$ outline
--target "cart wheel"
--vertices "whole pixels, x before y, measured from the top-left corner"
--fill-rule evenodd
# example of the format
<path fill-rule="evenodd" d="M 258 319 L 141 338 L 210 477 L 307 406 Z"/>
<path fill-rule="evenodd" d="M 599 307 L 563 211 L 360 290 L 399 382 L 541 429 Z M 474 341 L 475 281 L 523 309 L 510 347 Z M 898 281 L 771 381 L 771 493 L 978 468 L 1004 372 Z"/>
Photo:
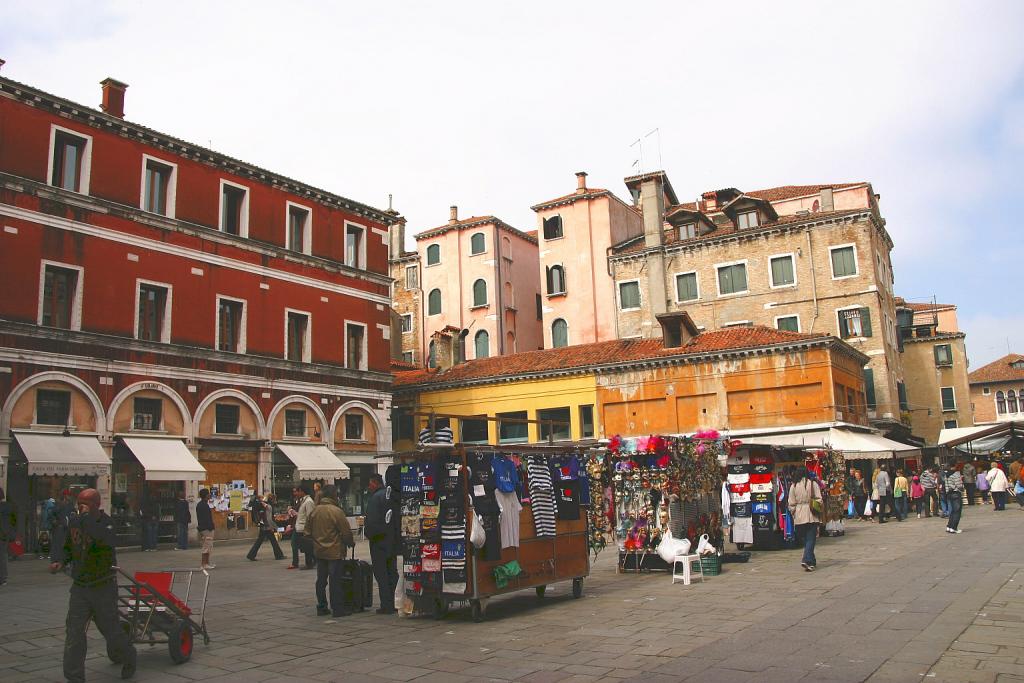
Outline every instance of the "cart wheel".
<path fill-rule="evenodd" d="M 446 616 L 449 610 L 449 605 L 448 601 L 439 597 L 434 599 L 433 604 L 433 618 L 436 620 L 441 620 Z"/>
<path fill-rule="evenodd" d="M 194 640 L 191 625 L 186 621 L 182 620 L 176 622 L 168 632 L 168 645 L 170 657 L 175 664 L 181 664 L 189 660 L 192 654 L 194 644 Z"/>
<path fill-rule="evenodd" d="M 574 578 L 572 584 L 572 596 L 577 599 L 581 597 L 583 593 L 583 578 Z"/>
<path fill-rule="evenodd" d="M 544 598 L 546 590 L 546 585 L 540 585 L 535 588 L 537 597 L 540 599 Z"/>
<path fill-rule="evenodd" d="M 472 600 L 471 603 L 471 614 L 474 622 L 479 623 L 483 621 L 483 608 L 479 600 Z"/>

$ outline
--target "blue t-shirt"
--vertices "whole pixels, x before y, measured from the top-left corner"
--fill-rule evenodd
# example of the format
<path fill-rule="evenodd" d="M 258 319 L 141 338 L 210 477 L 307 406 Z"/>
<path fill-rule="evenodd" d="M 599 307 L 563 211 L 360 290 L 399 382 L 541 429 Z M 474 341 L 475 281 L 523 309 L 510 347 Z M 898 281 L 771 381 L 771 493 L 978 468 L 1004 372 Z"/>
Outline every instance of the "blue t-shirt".
<path fill-rule="evenodd" d="M 495 478 L 497 490 L 506 493 L 515 492 L 520 485 L 520 481 L 517 469 L 514 463 L 509 459 L 500 455 L 493 457 L 492 466 Z"/>

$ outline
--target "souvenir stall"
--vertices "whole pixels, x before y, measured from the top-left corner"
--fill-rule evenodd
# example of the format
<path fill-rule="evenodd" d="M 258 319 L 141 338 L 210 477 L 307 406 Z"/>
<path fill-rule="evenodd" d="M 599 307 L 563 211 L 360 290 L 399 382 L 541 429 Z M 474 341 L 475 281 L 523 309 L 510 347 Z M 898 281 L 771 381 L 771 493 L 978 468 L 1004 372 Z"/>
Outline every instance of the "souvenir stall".
<path fill-rule="evenodd" d="M 848 500 L 845 490 L 845 462 L 841 452 L 828 448 L 812 450 L 733 443 L 737 446 L 727 459 L 727 479 L 722 488 L 722 506 L 730 532 L 730 540 L 742 549 L 748 546 L 761 550 L 772 550 L 796 546 L 795 528 L 788 507 L 788 495 L 797 471 L 810 471 L 821 484 L 824 503 L 824 534 L 829 535 L 842 535 Z"/>
<path fill-rule="evenodd" d="M 517 446 L 513 448 L 457 445 L 424 447 L 415 452 L 396 456 L 397 463 L 388 468 L 385 479 L 398 515 L 403 554 L 404 613 L 431 613 L 440 619 L 452 603 L 469 601 L 475 622 L 482 620 L 490 597 L 532 588 L 542 598 L 548 584 L 571 580 L 573 597 L 580 597 L 589 566 L 586 506 L 590 490 L 585 467 L 578 451 L 574 448 Z"/>
<path fill-rule="evenodd" d="M 671 570 L 672 566 L 658 555 L 657 548 L 668 533 L 675 539 L 688 539 L 695 550 L 704 534 L 718 551 L 722 548 L 722 532 L 720 494 L 722 484 L 721 463 L 731 444 L 722 440 L 717 432 L 705 431 L 690 437 L 653 436 L 634 438 L 612 437 L 606 449 L 593 449 L 588 463 L 592 492 L 590 548 L 595 553 L 605 546 L 605 530 L 614 536 L 619 554 L 618 570 Z"/>

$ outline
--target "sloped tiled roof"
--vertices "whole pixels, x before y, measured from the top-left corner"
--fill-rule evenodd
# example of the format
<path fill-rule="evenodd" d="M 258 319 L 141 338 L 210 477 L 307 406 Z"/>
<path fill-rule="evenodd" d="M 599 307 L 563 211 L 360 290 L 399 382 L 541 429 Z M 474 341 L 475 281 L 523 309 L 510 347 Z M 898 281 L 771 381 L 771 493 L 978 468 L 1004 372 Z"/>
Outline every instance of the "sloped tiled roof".
<path fill-rule="evenodd" d="M 829 337 L 823 333 L 812 334 L 784 331 L 762 326 L 730 328 L 702 333 L 680 348 L 665 348 L 661 339 L 624 339 L 535 351 L 468 361 L 444 371 L 425 369 L 395 373 L 394 387 L 426 384 L 443 384 L 584 368 L 595 366 L 716 352 L 763 347 Z"/>
<path fill-rule="evenodd" d="M 390 360 L 390 364 L 392 372 L 410 370 L 415 370 L 420 368 L 420 366 L 416 364 L 393 358 Z"/>
<path fill-rule="evenodd" d="M 1013 368 L 1012 363 L 1024 362 L 1024 355 L 1011 353 L 972 372 L 968 375 L 970 384 L 1012 381 L 1024 381 L 1024 368 Z"/>
<path fill-rule="evenodd" d="M 819 193 L 822 189 L 829 188 L 839 190 L 868 184 L 863 182 L 826 184 L 814 185 L 790 185 L 748 192 L 744 194 L 773 202 L 786 200 Z"/>
<path fill-rule="evenodd" d="M 453 230 L 457 230 L 473 226 L 491 224 L 507 230 L 531 242 L 537 243 L 536 234 L 530 234 L 512 226 L 498 218 L 492 215 L 487 215 L 483 216 L 473 216 L 465 219 L 461 219 L 454 223 L 447 223 L 443 225 L 424 230 L 414 235 L 415 240 L 420 240 L 432 237 Z"/>
<path fill-rule="evenodd" d="M 544 201 L 530 207 L 532 210 L 537 211 L 564 203 L 571 203 L 583 199 L 592 199 L 606 195 L 614 197 L 613 193 L 606 189 L 600 188 L 586 188 L 586 192 L 581 193 L 575 192 L 552 199 Z"/>
<path fill-rule="evenodd" d="M 956 306 L 952 304 L 930 303 L 915 303 L 903 302 L 903 306 L 916 312 L 923 312 L 945 310 L 956 308 Z"/>

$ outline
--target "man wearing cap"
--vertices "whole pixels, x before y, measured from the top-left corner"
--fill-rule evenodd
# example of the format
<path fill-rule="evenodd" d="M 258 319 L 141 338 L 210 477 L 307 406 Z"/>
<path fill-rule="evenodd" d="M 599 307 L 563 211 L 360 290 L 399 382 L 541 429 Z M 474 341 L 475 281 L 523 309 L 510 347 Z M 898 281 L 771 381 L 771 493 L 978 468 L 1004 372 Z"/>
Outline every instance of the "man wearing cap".
<path fill-rule="evenodd" d="M 70 592 L 63 661 L 64 677 L 71 683 L 85 681 L 85 661 L 87 650 L 86 629 L 90 619 L 94 620 L 107 642 L 107 650 L 112 660 L 122 664 L 121 677 L 126 680 L 134 675 L 136 668 L 136 651 L 120 626 L 117 605 L 115 534 L 112 520 L 100 507 L 100 497 L 96 489 L 82 490 L 77 499 L 78 514 L 71 516 L 63 546 L 54 550 L 50 571 L 55 573 L 70 564 L 73 582 Z"/>

